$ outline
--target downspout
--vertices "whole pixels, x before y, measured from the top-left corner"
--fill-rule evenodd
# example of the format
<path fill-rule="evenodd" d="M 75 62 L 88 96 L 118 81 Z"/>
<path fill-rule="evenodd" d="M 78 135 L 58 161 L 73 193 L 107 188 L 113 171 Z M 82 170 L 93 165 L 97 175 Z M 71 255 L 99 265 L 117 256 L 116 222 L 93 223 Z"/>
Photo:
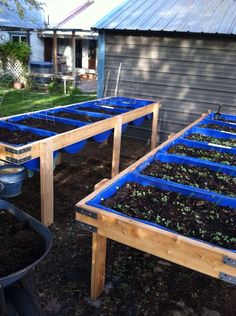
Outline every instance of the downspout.
<path fill-rule="evenodd" d="M 98 71 L 97 94 L 97 98 L 102 98 L 103 96 L 104 89 L 105 71 L 105 32 L 99 32 L 98 43 Z"/>

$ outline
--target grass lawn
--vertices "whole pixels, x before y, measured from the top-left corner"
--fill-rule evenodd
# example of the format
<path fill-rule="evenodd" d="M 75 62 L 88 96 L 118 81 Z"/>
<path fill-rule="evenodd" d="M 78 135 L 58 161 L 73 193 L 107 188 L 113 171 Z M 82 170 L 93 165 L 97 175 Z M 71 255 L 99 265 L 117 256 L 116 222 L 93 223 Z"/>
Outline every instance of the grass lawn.
<path fill-rule="evenodd" d="M 51 95 L 48 93 L 32 92 L 24 89 L 20 90 L 10 89 L 4 95 L 2 105 L 0 99 L 0 117 L 2 117 L 21 113 L 30 112 L 62 105 L 66 105 L 74 103 L 77 103 L 85 101 L 95 99 L 97 94 L 86 94 L 68 95 L 66 96 L 62 94 L 55 94 Z M 2 96 L 4 91 L 0 87 L 0 97 Z"/>

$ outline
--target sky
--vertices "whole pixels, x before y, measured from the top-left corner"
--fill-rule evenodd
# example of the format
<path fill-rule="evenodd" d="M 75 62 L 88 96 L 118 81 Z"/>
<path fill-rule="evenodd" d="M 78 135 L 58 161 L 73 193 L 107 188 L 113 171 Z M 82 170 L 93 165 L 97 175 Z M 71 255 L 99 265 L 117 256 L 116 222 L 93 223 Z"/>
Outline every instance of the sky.
<path fill-rule="evenodd" d="M 86 0 L 63 0 L 65 1 L 57 0 L 44 0 L 45 5 L 44 7 L 45 17 L 49 16 L 49 22 L 51 25 L 55 25 L 61 21 L 72 11 L 77 7 L 82 4 L 86 2 Z M 95 0 L 96 2 L 100 4 L 101 2 L 101 6 L 98 6 L 101 12 L 97 12 L 98 17 L 103 10 L 106 13 L 111 10 L 124 1 L 125 0 Z M 96 19 L 96 17 L 93 18 Z"/>

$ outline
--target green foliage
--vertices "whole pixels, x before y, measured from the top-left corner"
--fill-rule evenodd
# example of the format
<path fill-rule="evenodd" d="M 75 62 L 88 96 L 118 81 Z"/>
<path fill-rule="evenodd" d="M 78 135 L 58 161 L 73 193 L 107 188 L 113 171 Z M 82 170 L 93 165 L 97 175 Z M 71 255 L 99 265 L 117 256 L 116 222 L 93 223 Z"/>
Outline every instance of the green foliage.
<path fill-rule="evenodd" d="M 84 93 L 78 88 L 73 88 L 72 85 L 69 89 L 70 96 L 71 95 L 80 95 Z"/>
<path fill-rule="evenodd" d="M 3 65 L 8 61 L 6 60 L 11 59 L 13 62 L 17 60 L 21 62 L 22 64 L 26 66 L 30 56 L 31 50 L 28 44 L 24 42 L 18 43 L 20 42 L 5 42 L 7 43 L 0 44 L 0 58 L 3 63 Z"/>
<path fill-rule="evenodd" d="M 62 93 L 63 91 L 63 86 L 56 80 L 52 81 L 49 85 L 48 83 L 48 89 L 49 93 L 53 94 Z"/>

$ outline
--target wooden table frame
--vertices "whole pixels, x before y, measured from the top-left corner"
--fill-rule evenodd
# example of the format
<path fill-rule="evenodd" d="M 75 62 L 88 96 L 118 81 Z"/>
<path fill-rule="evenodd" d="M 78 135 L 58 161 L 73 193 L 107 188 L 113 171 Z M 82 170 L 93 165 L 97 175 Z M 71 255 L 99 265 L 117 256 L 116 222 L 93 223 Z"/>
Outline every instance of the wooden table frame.
<path fill-rule="evenodd" d="M 76 219 L 79 225 L 93 233 L 92 242 L 92 261 L 91 284 L 91 299 L 95 300 L 103 291 L 105 279 L 106 253 L 106 243 L 108 238 L 159 257 L 181 265 L 213 277 L 218 278 L 236 284 L 236 253 L 198 241 L 170 232 L 109 212 L 103 210 L 99 208 L 90 206 L 86 204 L 90 200 L 125 174 L 133 170 L 144 161 L 170 142 L 179 137 L 185 132 L 205 117 L 206 114 L 175 135 L 171 137 L 165 142 L 133 164 L 111 180 L 103 181 L 103 185 L 76 205 Z"/>
<path fill-rule="evenodd" d="M 134 120 L 152 113 L 153 115 L 151 142 L 151 149 L 155 148 L 157 141 L 157 126 L 160 104 L 157 102 L 112 117 L 63 133 L 22 146 L 18 147 L 2 143 L 0 143 L 0 159 L 18 165 L 36 158 L 40 158 L 40 176 L 41 198 L 41 219 L 42 223 L 48 226 L 52 224 L 54 220 L 54 199 L 53 176 L 53 152 L 80 141 L 87 139 L 114 128 L 111 178 L 119 173 L 120 156 L 122 125 L 130 122 Z M 65 109 L 71 105 L 66 106 L 60 106 L 51 109 L 61 108 Z M 108 99 L 109 98 L 97 99 L 93 101 L 100 101 Z M 24 113 L 25 114 L 37 113 L 42 111 L 41 109 L 40 111 Z M 85 104 L 89 101 L 87 101 L 79 104 Z M 3 120 L 9 117 L 1 118 Z M 10 117 L 16 117 L 17 115 Z"/>

